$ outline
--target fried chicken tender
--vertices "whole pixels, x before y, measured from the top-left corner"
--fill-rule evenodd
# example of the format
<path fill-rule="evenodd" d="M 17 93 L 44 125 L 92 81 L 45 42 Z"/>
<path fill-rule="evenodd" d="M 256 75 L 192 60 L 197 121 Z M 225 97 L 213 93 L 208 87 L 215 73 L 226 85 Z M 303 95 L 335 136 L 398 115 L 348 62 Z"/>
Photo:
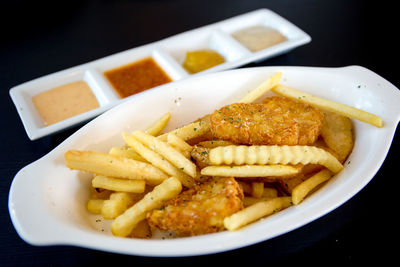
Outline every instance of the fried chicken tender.
<path fill-rule="evenodd" d="M 235 143 L 250 145 L 311 145 L 319 136 L 322 125 L 323 117 L 323 113 L 318 109 L 303 103 L 283 97 L 274 96 L 264 99 L 263 103 L 237 103 L 225 106 L 210 115 L 211 132 L 215 138 L 231 141 Z"/>
<path fill-rule="evenodd" d="M 162 231 L 172 231 L 178 236 L 191 236 L 217 232 L 224 230 L 223 222 L 224 218 L 242 209 L 243 192 L 239 184 L 232 178 L 210 178 L 209 180 L 183 192 L 173 199 L 167 201 L 163 207 L 158 210 L 154 210 L 147 215 L 147 220 L 150 226 L 158 228 Z"/>

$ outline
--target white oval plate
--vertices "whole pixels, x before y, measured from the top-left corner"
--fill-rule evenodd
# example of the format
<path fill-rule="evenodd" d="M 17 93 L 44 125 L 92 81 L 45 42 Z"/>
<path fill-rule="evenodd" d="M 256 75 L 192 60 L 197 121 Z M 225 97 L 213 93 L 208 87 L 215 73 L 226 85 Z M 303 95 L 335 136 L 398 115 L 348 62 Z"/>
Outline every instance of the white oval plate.
<path fill-rule="evenodd" d="M 390 83 L 376 74 L 362 67 L 351 66 L 342 68 L 274 67 L 253 68 L 234 70 L 200 76 L 165 85 L 157 89 L 139 94 L 95 119 L 79 130 L 47 155 L 19 171 L 12 183 L 9 196 L 9 210 L 12 221 L 20 237 L 31 245 L 72 245 L 125 254 L 151 256 L 183 256 L 209 254 L 239 248 L 269 239 L 300 227 L 331 211 L 349 199 L 365 186 L 373 177 L 380 167 L 388 151 L 400 118 L 400 91 Z M 268 77 L 279 70 L 283 73 L 282 83 L 289 86 L 323 97 L 357 107 L 381 116 L 384 122 L 384 128 L 379 128 L 354 120 L 356 136 L 354 149 L 345 165 L 345 169 L 302 203 L 259 221 L 234 232 L 227 231 L 202 236 L 172 239 L 159 239 L 143 240 L 114 237 L 110 234 L 106 222 L 87 212 L 85 208 L 89 195 L 90 176 L 66 168 L 64 162 L 64 153 L 70 149 L 93 150 L 106 152 L 110 147 L 124 144 L 120 132 L 129 132 L 136 129 L 144 129 L 165 113 L 171 111 L 172 117 L 167 130 L 186 124 L 226 104 L 236 102 Z"/>

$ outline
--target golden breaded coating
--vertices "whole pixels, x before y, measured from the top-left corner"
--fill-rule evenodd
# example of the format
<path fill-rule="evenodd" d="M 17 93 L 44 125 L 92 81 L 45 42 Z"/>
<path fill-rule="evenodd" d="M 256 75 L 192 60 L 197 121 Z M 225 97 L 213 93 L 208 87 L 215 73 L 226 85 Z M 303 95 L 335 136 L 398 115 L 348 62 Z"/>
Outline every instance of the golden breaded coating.
<path fill-rule="evenodd" d="M 323 113 L 318 109 L 302 103 L 283 97 L 272 97 L 264 99 L 263 103 L 237 103 L 226 106 L 214 112 L 210 117 L 211 130 L 214 137 L 240 144 L 255 145 L 310 145 L 314 143 L 320 133 L 323 117 Z"/>
<path fill-rule="evenodd" d="M 337 114 L 330 112 L 324 112 L 324 116 L 323 125 L 321 131 L 321 135 L 328 147 L 334 151 L 337 155 L 339 161 L 344 162 L 353 149 L 354 143 L 353 128 L 352 121 L 347 117 Z"/>
<path fill-rule="evenodd" d="M 210 165 L 211 165 L 209 159 L 209 154 L 210 148 L 202 147 L 204 146 L 195 145 L 192 150 L 191 153 L 191 157 L 197 166 L 201 169 Z"/>
<path fill-rule="evenodd" d="M 263 104 L 267 105 L 269 109 L 276 111 L 280 111 L 286 114 L 291 118 L 295 120 L 299 127 L 298 145 L 310 145 L 314 143 L 317 139 L 320 133 L 322 126 L 324 116 L 323 112 L 319 109 L 298 101 L 292 100 L 288 98 L 275 96 L 263 99 Z"/>
<path fill-rule="evenodd" d="M 241 188 L 234 178 L 211 178 L 210 180 L 194 187 L 183 192 L 173 199 L 167 201 L 161 209 L 154 210 L 147 215 L 148 222 L 152 227 L 156 227 L 162 231 L 172 231 L 178 236 L 191 236 L 217 232 L 224 230 L 223 222 L 224 218 L 244 208 L 242 203 L 243 193 Z"/>

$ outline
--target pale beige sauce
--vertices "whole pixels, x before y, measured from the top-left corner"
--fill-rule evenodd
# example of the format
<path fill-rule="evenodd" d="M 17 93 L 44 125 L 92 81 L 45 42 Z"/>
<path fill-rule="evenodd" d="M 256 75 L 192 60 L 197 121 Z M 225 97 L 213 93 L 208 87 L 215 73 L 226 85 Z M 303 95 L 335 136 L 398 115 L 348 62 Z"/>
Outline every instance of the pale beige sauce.
<path fill-rule="evenodd" d="M 268 27 L 262 26 L 252 26 L 254 27 L 249 27 L 238 31 L 233 33 L 232 36 L 238 41 L 251 51 L 256 52 L 277 44 L 283 42 L 288 39 L 278 31 L 274 29 Z"/>
<path fill-rule="evenodd" d="M 32 100 L 43 121 L 46 126 L 62 121 L 66 119 L 97 108 L 99 104 L 95 96 L 89 86 L 83 81 L 77 81 L 60 86 L 38 94 L 33 97 Z"/>

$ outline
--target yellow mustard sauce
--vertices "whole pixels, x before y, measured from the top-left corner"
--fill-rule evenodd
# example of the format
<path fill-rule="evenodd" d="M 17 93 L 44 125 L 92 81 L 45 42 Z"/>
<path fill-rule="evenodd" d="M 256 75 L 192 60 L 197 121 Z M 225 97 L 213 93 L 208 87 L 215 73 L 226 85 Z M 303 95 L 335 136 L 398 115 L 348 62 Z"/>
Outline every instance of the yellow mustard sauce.
<path fill-rule="evenodd" d="M 190 51 L 186 52 L 186 57 L 183 66 L 188 72 L 192 74 L 197 73 L 225 62 L 225 61 L 224 57 L 217 52 L 209 49 L 206 49 L 202 50 Z"/>

